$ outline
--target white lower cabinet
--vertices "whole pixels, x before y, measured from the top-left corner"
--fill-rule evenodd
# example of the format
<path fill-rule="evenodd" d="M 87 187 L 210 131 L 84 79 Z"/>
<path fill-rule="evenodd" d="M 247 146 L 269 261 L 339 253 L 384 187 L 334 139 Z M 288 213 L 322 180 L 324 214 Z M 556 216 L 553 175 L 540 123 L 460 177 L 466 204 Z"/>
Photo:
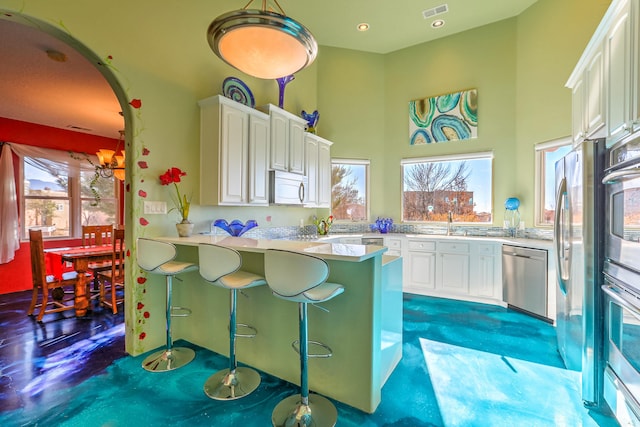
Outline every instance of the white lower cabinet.
<path fill-rule="evenodd" d="M 438 251 L 436 269 L 436 288 L 448 293 L 461 294 L 469 294 L 469 244 L 458 242 L 454 243 L 448 242 L 437 242 L 437 247 Z"/>
<path fill-rule="evenodd" d="M 502 300 L 501 260 L 500 255 L 500 245 L 492 243 L 480 243 L 472 246 L 472 252 L 470 270 L 470 276 L 472 279 L 470 283 L 470 294 L 479 297 L 493 299 Z"/>
<path fill-rule="evenodd" d="M 403 270 L 405 271 L 403 288 L 405 292 L 432 296 L 498 304 L 502 304 L 501 260 L 499 256 L 500 243 L 476 242 L 462 239 L 458 240 L 414 239 L 408 238 L 403 255 Z"/>
<path fill-rule="evenodd" d="M 426 290 L 435 290 L 436 265 L 436 252 L 419 252 L 409 251 L 409 282 L 405 288 L 408 292 L 417 293 L 422 293 Z"/>

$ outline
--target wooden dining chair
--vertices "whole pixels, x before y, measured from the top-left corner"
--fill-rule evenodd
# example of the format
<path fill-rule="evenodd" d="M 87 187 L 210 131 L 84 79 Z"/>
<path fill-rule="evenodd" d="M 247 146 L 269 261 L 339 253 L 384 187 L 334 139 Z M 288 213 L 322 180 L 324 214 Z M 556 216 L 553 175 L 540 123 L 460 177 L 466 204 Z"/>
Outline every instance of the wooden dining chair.
<path fill-rule="evenodd" d="M 112 309 L 113 314 L 118 313 L 117 304 L 124 302 L 124 296 L 122 293 L 124 290 L 125 268 L 125 258 L 124 260 L 125 249 L 124 238 L 125 234 L 124 229 L 114 229 L 112 243 L 113 249 L 110 269 L 99 272 L 96 277 L 99 285 L 100 304 Z"/>
<path fill-rule="evenodd" d="M 74 309 L 74 305 L 75 287 L 77 279 L 77 275 L 76 271 L 63 273 L 61 278 L 56 278 L 52 275 L 46 275 L 46 269 L 42 231 L 40 230 L 29 230 L 30 244 L 31 265 L 33 286 L 32 300 L 28 312 L 29 317 L 34 315 L 34 311 L 38 308 L 37 321 L 41 322 L 44 315 L 47 314 L 65 311 Z M 38 303 L 38 297 L 41 293 L 41 299 Z"/>
<path fill-rule="evenodd" d="M 82 246 L 96 246 L 109 245 L 112 243 L 113 235 L 113 225 L 82 225 Z M 93 261 L 88 264 L 88 271 L 91 272 L 94 278 L 93 282 L 93 286 L 90 290 L 91 294 L 91 299 L 99 298 L 99 284 L 97 280 L 97 274 L 111 269 L 111 259 L 105 260 Z"/>
<path fill-rule="evenodd" d="M 112 241 L 113 225 L 82 225 L 82 246 L 94 246 L 109 245 Z"/>

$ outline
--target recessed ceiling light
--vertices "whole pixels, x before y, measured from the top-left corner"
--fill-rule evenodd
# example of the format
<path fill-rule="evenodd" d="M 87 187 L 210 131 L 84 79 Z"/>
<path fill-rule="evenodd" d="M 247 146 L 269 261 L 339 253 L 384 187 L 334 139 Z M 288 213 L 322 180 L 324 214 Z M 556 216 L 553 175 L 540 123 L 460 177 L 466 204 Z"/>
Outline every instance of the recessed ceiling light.
<path fill-rule="evenodd" d="M 436 20 L 431 23 L 432 28 L 439 28 L 444 26 L 445 25 L 445 21 L 443 20 Z"/>
<path fill-rule="evenodd" d="M 365 31 L 369 30 L 370 26 L 368 23 L 361 23 L 357 25 L 357 30 L 360 31 Z"/>

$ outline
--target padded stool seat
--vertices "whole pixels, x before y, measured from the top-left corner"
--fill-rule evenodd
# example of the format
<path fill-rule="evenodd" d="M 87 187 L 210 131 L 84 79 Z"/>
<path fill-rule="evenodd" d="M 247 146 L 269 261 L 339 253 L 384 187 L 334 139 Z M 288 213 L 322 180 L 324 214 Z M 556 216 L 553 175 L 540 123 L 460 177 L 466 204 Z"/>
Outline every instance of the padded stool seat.
<path fill-rule="evenodd" d="M 283 250 L 270 249 L 265 252 L 265 276 L 273 294 L 282 299 L 299 303 L 299 348 L 294 347 L 300 354 L 300 376 L 301 391 L 299 395 L 290 396 L 279 402 L 272 412 L 272 425 L 277 426 L 290 426 L 319 427 L 334 426 L 337 421 L 337 411 L 334 405 L 326 398 L 317 394 L 310 394 L 308 383 L 308 357 L 330 357 L 333 351 L 324 344 L 308 340 L 308 328 L 307 307 L 308 303 L 319 303 L 327 301 L 341 294 L 344 290 L 343 285 L 327 282 L 329 268 L 327 263 L 322 259 L 311 255 Z M 310 355 L 308 349 L 309 343 L 318 344 L 329 352 L 321 355 Z"/>
<path fill-rule="evenodd" d="M 205 382 L 204 389 L 206 395 L 213 399 L 220 400 L 233 400 L 246 396 L 252 392 L 259 386 L 261 379 L 258 372 L 248 367 L 238 367 L 236 357 L 236 337 L 254 337 L 257 332 L 255 328 L 242 324 L 238 324 L 236 320 L 237 310 L 237 291 L 266 284 L 265 277 L 239 269 L 242 265 L 242 258 L 239 252 L 233 249 L 213 244 L 199 244 L 199 253 L 200 274 L 208 283 L 230 290 L 229 333 L 229 368 L 219 371 L 213 375 Z M 236 332 L 239 325 L 250 329 L 253 333 L 241 335 Z"/>
<path fill-rule="evenodd" d="M 166 348 L 150 355 L 142 363 L 142 367 L 146 370 L 153 372 L 162 372 L 177 369 L 191 362 L 195 356 L 195 352 L 191 348 L 173 347 L 171 328 L 171 317 L 183 317 L 190 314 L 190 310 L 185 308 L 172 306 L 172 278 L 179 274 L 198 270 L 198 266 L 192 263 L 178 261 L 174 261 L 177 252 L 175 246 L 171 243 L 142 238 L 137 238 L 137 262 L 139 267 L 150 274 L 158 274 L 166 276 Z"/>

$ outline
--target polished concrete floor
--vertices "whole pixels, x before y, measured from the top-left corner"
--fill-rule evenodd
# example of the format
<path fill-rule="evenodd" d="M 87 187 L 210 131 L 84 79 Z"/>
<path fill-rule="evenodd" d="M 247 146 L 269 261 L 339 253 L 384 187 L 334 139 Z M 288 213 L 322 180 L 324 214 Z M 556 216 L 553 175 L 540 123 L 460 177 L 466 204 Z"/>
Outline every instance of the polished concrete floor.
<path fill-rule="evenodd" d="M 297 387 L 262 373 L 262 385 L 250 396 L 231 402 L 214 401 L 205 396 L 201 386 L 214 371 L 227 367 L 227 358 L 195 346 L 196 359 L 181 369 L 166 373 L 148 373 L 139 366 L 144 356 L 130 357 L 123 352 L 123 317 L 98 308 L 85 318 L 77 319 L 69 312 L 45 316 L 43 325 L 25 315 L 30 292 L 0 295 L 0 426 L 40 425 L 45 426 L 196 426 L 269 426 L 272 408 L 283 398 L 297 391 Z M 402 360 L 383 388 L 382 402 L 374 414 L 367 414 L 336 402 L 339 426 L 386 426 L 403 427 L 450 426 L 618 426 L 609 414 L 586 409 L 580 404 L 578 372 L 565 370 L 556 349 L 554 326 L 520 313 L 495 306 L 407 295 L 404 301 L 404 340 Z"/>

